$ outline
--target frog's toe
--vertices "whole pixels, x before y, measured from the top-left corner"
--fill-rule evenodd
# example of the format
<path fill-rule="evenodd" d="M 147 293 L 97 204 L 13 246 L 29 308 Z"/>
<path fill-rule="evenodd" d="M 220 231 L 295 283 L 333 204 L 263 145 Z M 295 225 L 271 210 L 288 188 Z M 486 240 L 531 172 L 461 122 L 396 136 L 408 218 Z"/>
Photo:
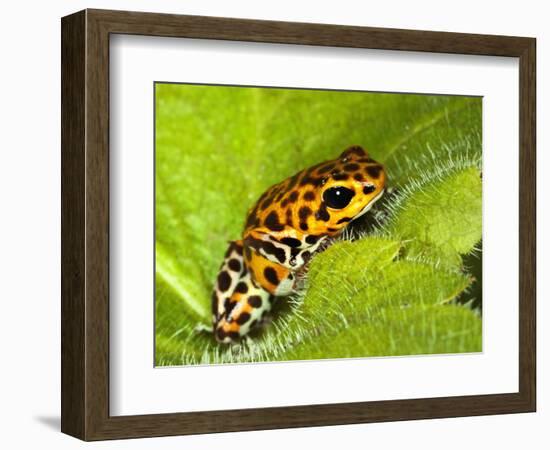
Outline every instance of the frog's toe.
<path fill-rule="evenodd" d="M 214 334 L 217 342 L 225 344 L 237 343 L 241 337 L 238 331 L 226 331 L 223 326 L 219 326 L 216 330 Z"/>
<path fill-rule="evenodd" d="M 205 333 L 210 335 L 214 332 L 213 331 L 211 324 L 210 326 L 203 323 L 199 323 L 193 328 L 194 333 L 199 334 Z"/>

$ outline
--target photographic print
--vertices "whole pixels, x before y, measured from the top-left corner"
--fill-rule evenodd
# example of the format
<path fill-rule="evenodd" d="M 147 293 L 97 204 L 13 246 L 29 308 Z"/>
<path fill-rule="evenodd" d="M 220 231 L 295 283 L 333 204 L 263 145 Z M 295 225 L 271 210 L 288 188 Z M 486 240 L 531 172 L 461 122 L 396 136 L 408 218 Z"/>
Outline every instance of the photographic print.
<path fill-rule="evenodd" d="M 506 36 L 88 9 L 61 18 L 61 432 L 88 441 L 534 412 L 536 406 L 536 38 Z M 234 395 L 204 395 L 237 372 L 240 379 L 260 379 L 272 388 L 245 390 Z"/>
<path fill-rule="evenodd" d="M 482 97 L 191 84 L 156 82 L 155 87 L 155 366 L 166 366 L 470 353 L 482 351 Z"/>

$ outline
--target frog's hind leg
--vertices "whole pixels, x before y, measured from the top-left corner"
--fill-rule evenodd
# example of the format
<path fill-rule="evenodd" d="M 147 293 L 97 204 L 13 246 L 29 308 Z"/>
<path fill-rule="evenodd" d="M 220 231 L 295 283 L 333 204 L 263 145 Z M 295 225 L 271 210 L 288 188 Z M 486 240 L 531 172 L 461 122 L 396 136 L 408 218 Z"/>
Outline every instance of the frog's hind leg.
<path fill-rule="evenodd" d="M 248 334 L 250 330 L 258 324 L 262 323 L 268 311 L 270 311 L 274 298 L 271 294 L 255 284 L 251 279 L 249 273 L 245 273 L 241 278 L 236 287 L 232 295 L 224 301 L 224 312 L 219 319 L 214 325 L 214 331 L 216 339 L 220 342 L 227 343 L 234 341 Z"/>
<path fill-rule="evenodd" d="M 217 276 L 215 285 L 213 289 L 211 300 L 212 304 L 212 320 L 215 325 L 224 313 L 225 308 L 224 303 L 232 294 L 242 275 L 244 270 L 243 251 L 243 245 L 241 240 L 230 242 Z"/>
<path fill-rule="evenodd" d="M 217 282 L 212 295 L 213 329 L 217 341 L 227 343 L 234 341 L 245 335 L 258 323 L 263 319 L 266 312 L 271 309 L 272 297 L 270 293 L 258 286 L 251 278 L 242 257 L 242 241 L 234 241 L 230 245 L 218 276 Z"/>

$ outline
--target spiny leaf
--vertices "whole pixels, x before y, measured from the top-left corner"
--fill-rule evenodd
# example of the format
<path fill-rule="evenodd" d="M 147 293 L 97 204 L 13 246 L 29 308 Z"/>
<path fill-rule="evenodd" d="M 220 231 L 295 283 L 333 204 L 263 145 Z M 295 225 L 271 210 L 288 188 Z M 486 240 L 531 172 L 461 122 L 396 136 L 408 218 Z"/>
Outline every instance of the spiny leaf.
<path fill-rule="evenodd" d="M 376 317 L 345 328 L 334 334 L 324 334 L 311 341 L 307 346 L 296 346 L 284 356 L 289 359 L 312 359 L 354 357 L 411 355 L 446 353 L 479 352 L 481 347 L 481 322 L 476 314 L 465 306 L 435 306 L 411 308 L 401 307 L 387 307 Z"/>
<path fill-rule="evenodd" d="M 481 181 L 479 171 L 475 166 L 449 174 L 445 177 L 425 182 L 418 186 L 413 185 L 391 209 L 400 211 L 395 215 L 393 221 L 386 229 L 390 235 L 409 241 L 407 245 L 407 255 L 411 257 L 427 258 L 449 267 L 461 265 L 461 256 L 470 252 L 481 238 L 482 225 L 481 220 Z"/>

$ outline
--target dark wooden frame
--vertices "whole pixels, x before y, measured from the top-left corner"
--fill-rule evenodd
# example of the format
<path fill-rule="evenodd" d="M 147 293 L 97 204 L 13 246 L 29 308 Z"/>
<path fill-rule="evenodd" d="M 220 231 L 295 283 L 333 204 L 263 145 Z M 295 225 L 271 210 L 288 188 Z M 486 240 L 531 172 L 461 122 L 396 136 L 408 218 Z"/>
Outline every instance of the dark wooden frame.
<path fill-rule="evenodd" d="M 87 10 L 62 18 L 62 355 L 62 431 L 85 440 L 126 438 L 282 428 L 525 412 L 536 411 L 535 269 L 536 217 L 535 141 L 536 137 L 535 108 L 536 40 L 532 38 L 297 23 L 98 10 Z M 518 57 L 520 77 L 520 134 L 519 147 L 520 169 L 519 237 L 520 243 L 519 278 L 519 392 L 501 394 L 266 408 L 131 416 L 109 416 L 109 77 L 109 34 L 127 34 L 360 48 Z"/>

